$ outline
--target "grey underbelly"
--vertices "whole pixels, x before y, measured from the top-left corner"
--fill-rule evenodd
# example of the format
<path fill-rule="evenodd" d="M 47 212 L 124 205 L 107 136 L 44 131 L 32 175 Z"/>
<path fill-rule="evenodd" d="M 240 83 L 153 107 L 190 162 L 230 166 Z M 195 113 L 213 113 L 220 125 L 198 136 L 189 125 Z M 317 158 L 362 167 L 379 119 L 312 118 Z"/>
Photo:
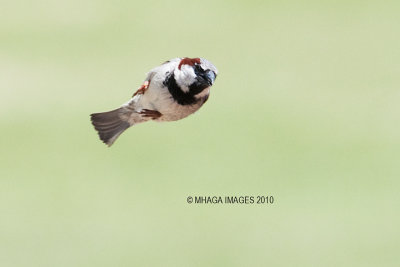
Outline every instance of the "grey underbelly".
<path fill-rule="evenodd" d="M 174 121 L 182 119 L 197 111 L 202 105 L 204 101 L 200 99 L 198 102 L 192 105 L 180 105 L 173 99 L 169 93 L 165 92 L 161 93 L 153 94 L 153 92 L 145 92 L 150 93 L 142 96 L 137 102 L 133 102 L 134 108 L 136 111 L 140 111 L 142 109 L 147 109 L 159 111 L 163 115 L 156 121 Z"/>
<path fill-rule="evenodd" d="M 199 109 L 201 105 L 197 104 L 193 105 L 181 105 L 173 103 L 169 108 L 160 109 L 159 111 L 162 115 L 159 119 L 159 121 L 174 121 L 182 119 L 194 113 L 195 112 Z"/>

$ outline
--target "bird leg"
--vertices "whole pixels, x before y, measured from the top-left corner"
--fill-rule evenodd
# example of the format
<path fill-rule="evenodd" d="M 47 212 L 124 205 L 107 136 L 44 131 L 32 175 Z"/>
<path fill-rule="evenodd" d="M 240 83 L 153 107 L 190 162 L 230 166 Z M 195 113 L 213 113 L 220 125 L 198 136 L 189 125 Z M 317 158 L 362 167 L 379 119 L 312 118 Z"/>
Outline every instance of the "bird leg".
<path fill-rule="evenodd" d="M 138 94 L 144 94 L 147 89 L 148 89 L 150 82 L 151 81 L 145 81 L 138 89 L 134 94 L 132 97 L 133 97 Z"/>
<path fill-rule="evenodd" d="M 141 117 L 148 118 L 152 118 L 154 120 L 160 118 L 162 115 L 159 111 L 146 109 L 142 109 L 139 113 L 143 116 Z"/>

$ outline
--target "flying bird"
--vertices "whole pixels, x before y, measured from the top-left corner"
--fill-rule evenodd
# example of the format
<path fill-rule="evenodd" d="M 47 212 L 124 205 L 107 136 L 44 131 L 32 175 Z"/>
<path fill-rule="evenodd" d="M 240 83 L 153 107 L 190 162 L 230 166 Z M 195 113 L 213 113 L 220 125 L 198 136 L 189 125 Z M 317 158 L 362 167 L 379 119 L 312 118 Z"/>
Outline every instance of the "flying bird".
<path fill-rule="evenodd" d="M 134 125 L 144 122 L 152 120 L 160 122 L 165 121 L 174 121 L 182 119 L 197 111 L 207 100 L 210 92 L 210 88 L 213 84 L 218 73 L 217 68 L 210 62 L 203 58 L 174 58 L 151 70 L 143 83 L 128 102 L 124 104 L 119 108 L 111 111 L 91 114 L 91 121 L 99 136 L 102 141 L 110 147 L 115 141 L 125 130 Z"/>

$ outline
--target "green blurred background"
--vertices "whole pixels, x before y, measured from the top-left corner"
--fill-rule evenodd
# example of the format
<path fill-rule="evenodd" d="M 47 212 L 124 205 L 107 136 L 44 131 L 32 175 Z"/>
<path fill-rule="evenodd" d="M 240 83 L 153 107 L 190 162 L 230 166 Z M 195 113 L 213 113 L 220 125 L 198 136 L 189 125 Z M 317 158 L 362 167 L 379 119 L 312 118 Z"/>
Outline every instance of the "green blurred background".
<path fill-rule="evenodd" d="M 1 1 L 0 32 L 0 148 L 0 266 L 350 266 L 399 266 L 400 218 L 399 213 L 400 91 L 400 8 L 396 1 L 201 1 L 138 1 Z M 205 57 L 216 65 L 220 72 L 207 103 L 198 113 L 178 122 L 143 124 L 128 130 L 110 149 L 100 142 L 89 120 L 89 113 L 111 110 L 125 102 L 142 82 L 146 72 L 164 61 L 178 56 Z M 199 196 L 273 195 L 276 203 L 269 205 L 187 204 L 186 197 Z"/>

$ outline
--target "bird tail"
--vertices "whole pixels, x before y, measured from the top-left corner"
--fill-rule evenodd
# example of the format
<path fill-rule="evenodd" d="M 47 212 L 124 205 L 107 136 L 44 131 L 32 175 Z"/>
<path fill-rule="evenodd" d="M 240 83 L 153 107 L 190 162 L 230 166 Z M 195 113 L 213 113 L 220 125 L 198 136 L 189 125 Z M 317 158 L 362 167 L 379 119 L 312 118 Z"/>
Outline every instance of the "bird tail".
<path fill-rule="evenodd" d="M 131 126 L 130 123 L 121 119 L 120 114 L 123 112 L 122 107 L 114 110 L 106 112 L 101 113 L 97 113 L 91 114 L 91 121 L 94 127 L 97 131 L 100 138 L 103 142 L 109 146 L 111 146 L 114 142 L 125 130 Z"/>

